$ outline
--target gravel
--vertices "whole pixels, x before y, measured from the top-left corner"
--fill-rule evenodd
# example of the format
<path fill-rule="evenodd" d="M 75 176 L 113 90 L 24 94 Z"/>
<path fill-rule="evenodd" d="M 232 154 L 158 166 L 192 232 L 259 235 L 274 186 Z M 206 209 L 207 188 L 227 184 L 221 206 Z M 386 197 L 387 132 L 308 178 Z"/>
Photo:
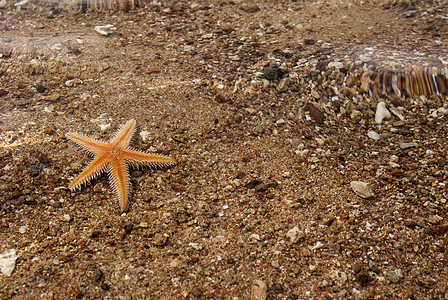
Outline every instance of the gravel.
<path fill-rule="evenodd" d="M 37 1 L 14 9 L 12 2 L 0 10 L 0 82 L 0 253 L 8 258 L 10 277 L 0 274 L 0 284 L 4 299 L 66 298 L 243 299 L 443 299 L 447 297 L 446 238 L 447 230 L 447 97 L 438 95 L 407 98 L 375 92 L 367 71 L 382 69 L 402 70 L 416 65 L 446 68 L 448 28 L 444 18 L 448 15 L 446 1 L 347 1 L 330 2 L 292 1 L 195 1 L 155 1 L 127 12 L 100 10 L 82 12 Z M 107 140 L 130 118 L 138 120 L 133 148 L 175 157 L 179 164 L 169 169 L 130 168 L 133 188 L 130 209 L 120 215 L 106 174 L 95 179 L 78 191 L 70 192 L 66 186 L 89 163 L 90 157 L 66 141 L 65 132 L 82 132 L 94 138 Z M 103 36 L 93 28 L 110 24 L 116 29 Z M 362 182 L 363 191 L 352 187 L 351 182 Z M 383 108 L 381 122 L 375 115 Z"/>

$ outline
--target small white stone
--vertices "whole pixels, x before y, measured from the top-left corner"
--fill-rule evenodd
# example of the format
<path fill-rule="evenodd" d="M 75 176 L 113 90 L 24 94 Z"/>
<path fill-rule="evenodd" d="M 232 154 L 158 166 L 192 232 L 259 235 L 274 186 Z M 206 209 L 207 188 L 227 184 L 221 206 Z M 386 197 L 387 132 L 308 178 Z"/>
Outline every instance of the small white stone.
<path fill-rule="evenodd" d="M 32 59 L 30 62 L 30 65 L 34 67 L 37 67 L 41 65 L 41 62 L 40 61 L 36 59 Z"/>
<path fill-rule="evenodd" d="M 332 62 L 328 63 L 328 68 L 335 67 L 335 69 L 339 69 L 343 67 L 343 63 L 341 62 L 339 62 L 335 61 L 337 62 Z"/>
<path fill-rule="evenodd" d="M 28 3 L 30 1 L 28 0 L 23 0 L 19 2 L 14 4 L 15 7 L 20 7 Z"/>
<path fill-rule="evenodd" d="M 63 48 L 63 44 L 61 43 L 56 43 L 50 48 L 53 50 L 57 51 L 61 51 Z"/>
<path fill-rule="evenodd" d="M 391 117 L 391 113 L 389 111 L 386 107 L 386 104 L 383 102 L 379 102 L 377 106 L 377 109 L 375 115 L 375 119 L 376 123 L 381 124 L 385 118 L 386 119 L 387 119 Z"/>
<path fill-rule="evenodd" d="M 287 122 L 282 118 L 276 121 L 277 126 L 278 125 L 281 125 Z"/>
<path fill-rule="evenodd" d="M 64 214 L 63 217 L 64 221 L 69 222 L 71 220 L 71 216 L 68 214 Z"/>
<path fill-rule="evenodd" d="M 370 130 L 372 131 L 370 131 L 367 133 L 368 137 L 376 141 L 380 140 L 380 136 L 377 132 Z"/>
<path fill-rule="evenodd" d="M 198 251 L 202 250 L 203 249 L 202 245 L 198 244 L 200 243 L 191 242 L 187 245 L 190 247 Z"/>
<path fill-rule="evenodd" d="M 19 232 L 23 234 L 24 233 L 26 232 L 28 226 L 26 225 L 19 227 Z"/>
<path fill-rule="evenodd" d="M 83 84 L 83 81 L 81 79 L 77 78 L 69 80 L 68 79 L 65 83 L 66 86 L 69 87 L 74 87 L 72 86 Z"/>
<path fill-rule="evenodd" d="M 104 131 L 112 125 L 108 124 L 98 124 L 98 125 L 102 131 Z"/>
<path fill-rule="evenodd" d="M 252 239 L 256 239 L 254 240 L 260 241 L 260 235 L 258 234 L 253 234 L 250 236 Z"/>
<path fill-rule="evenodd" d="M 143 142 L 146 142 L 150 134 L 150 132 L 146 131 L 141 131 L 140 134 L 141 137 Z"/>
<path fill-rule="evenodd" d="M 111 24 L 107 24 L 107 25 L 100 26 L 96 26 L 95 29 L 98 33 L 104 36 L 106 36 L 112 33 L 116 30 L 116 28 L 115 26 Z"/>
<path fill-rule="evenodd" d="M 280 265 L 278 261 L 276 260 L 275 260 L 271 262 L 271 265 L 275 268 L 280 268 Z"/>
<path fill-rule="evenodd" d="M 311 249 L 311 250 L 315 250 L 321 248 L 324 244 L 322 242 L 318 241 Z"/>

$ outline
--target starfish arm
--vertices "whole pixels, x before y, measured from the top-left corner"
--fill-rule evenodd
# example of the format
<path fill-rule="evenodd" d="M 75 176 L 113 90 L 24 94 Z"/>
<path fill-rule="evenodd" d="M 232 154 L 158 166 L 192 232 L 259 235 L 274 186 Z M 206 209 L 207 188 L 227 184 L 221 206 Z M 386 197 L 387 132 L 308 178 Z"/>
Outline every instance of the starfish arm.
<path fill-rule="evenodd" d="M 87 166 L 81 174 L 77 176 L 69 186 L 68 189 L 73 190 L 79 187 L 84 183 L 99 175 L 107 166 L 108 162 L 107 161 L 107 156 L 103 155 L 99 155 Z"/>
<path fill-rule="evenodd" d="M 129 173 L 128 168 L 124 160 L 117 159 L 110 163 L 109 174 L 110 183 L 114 190 L 118 196 L 118 199 L 120 203 L 121 210 L 123 213 L 126 209 L 128 204 L 128 199 L 130 187 Z"/>
<path fill-rule="evenodd" d="M 123 151 L 123 156 L 125 160 L 133 164 L 141 164 L 153 167 L 160 167 L 172 165 L 176 163 L 175 160 L 165 156 L 159 155 L 150 154 L 136 150 L 126 148 L 121 151 Z"/>
<path fill-rule="evenodd" d="M 107 144 L 101 141 L 95 140 L 79 134 L 73 133 L 67 133 L 66 136 L 68 138 L 74 142 L 78 144 L 86 150 L 91 153 L 97 154 L 99 153 L 99 149 L 106 146 Z"/>
<path fill-rule="evenodd" d="M 110 144 L 114 146 L 118 146 L 119 148 L 123 147 L 123 148 L 128 146 L 134 133 L 136 125 L 136 121 L 132 119 L 126 122 L 126 123 L 117 134 L 114 138 Z"/>

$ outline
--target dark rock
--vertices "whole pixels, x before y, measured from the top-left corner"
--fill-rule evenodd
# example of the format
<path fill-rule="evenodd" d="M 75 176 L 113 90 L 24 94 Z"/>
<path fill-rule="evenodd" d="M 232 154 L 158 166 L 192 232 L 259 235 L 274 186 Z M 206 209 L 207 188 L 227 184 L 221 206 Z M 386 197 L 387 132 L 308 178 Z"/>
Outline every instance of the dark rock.
<path fill-rule="evenodd" d="M 95 283 L 99 282 L 102 278 L 103 276 L 103 272 L 99 269 L 95 269 L 93 272 L 92 281 Z"/>
<path fill-rule="evenodd" d="M 41 172 L 41 168 L 38 166 L 32 166 L 28 169 L 28 173 L 31 177 L 35 177 L 39 176 Z"/>
<path fill-rule="evenodd" d="M 315 40 L 313 39 L 305 39 L 304 42 L 305 45 L 314 45 L 315 44 Z"/>
<path fill-rule="evenodd" d="M 358 283 L 362 285 L 366 285 L 370 280 L 370 276 L 368 272 L 366 270 L 362 270 L 356 274 L 355 277 Z"/>
<path fill-rule="evenodd" d="M 263 69 L 263 73 L 264 77 L 268 80 L 277 80 L 282 77 L 285 73 L 286 72 L 277 67 L 269 68 L 271 67 L 267 67 Z"/>
<path fill-rule="evenodd" d="M 40 162 L 43 164 L 47 164 L 51 163 L 51 159 L 47 156 L 48 155 L 40 152 L 39 152 L 35 154 L 35 156 L 39 161 Z"/>
<path fill-rule="evenodd" d="M 126 224 L 124 227 L 125 232 L 129 234 L 131 232 L 132 232 L 134 226 L 132 225 L 134 224 Z"/>
<path fill-rule="evenodd" d="M 6 91 L 8 90 L 0 89 L 0 97 L 2 97 L 8 94 L 10 92 Z"/>
<path fill-rule="evenodd" d="M 305 105 L 304 109 L 309 112 L 311 117 L 316 123 L 321 124 L 324 122 L 325 117 L 323 113 L 315 106 L 311 103 L 309 102 Z"/>
<path fill-rule="evenodd" d="M 258 180 L 253 180 L 246 184 L 246 187 L 252 189 L 256 187 L 258 185 L 263 184 L 263 182 Z"/>
<path fill-rule="evenodd" d="M 43 86 L 40 85 L 36 87 L 37 92 L 39 93 L 43 93 L 48 90 L 47 89 L 47 88 Z"/>

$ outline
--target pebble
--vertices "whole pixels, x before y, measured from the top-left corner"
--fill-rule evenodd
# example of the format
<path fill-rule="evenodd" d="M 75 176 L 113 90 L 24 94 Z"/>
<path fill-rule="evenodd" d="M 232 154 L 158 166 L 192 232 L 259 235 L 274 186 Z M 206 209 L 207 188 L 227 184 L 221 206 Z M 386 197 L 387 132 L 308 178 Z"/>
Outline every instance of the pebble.
<path fill-rule="evenodd" d="M 151 132 L 147 131 L 141 131 L 140 134 L 141 138 L 143 142 L 147 142 L 148 140 L 149 135 L 150 137 Z"/>
<path fill-rule="evenodd" d="M 305 233 L 302 231 L 296 226 L 295 227 L 288 231 L 286 235 L 290 240 L 292 243 L 296 243 L 301 239 L 305 237 Z"/>
<path fill-rule="evenodd" d="M 255 240 L 260 241 L 260 239 L 261 239 L 259 234 L 255 234 L 255 233 L 251 235 L 250 234 L 250 238 L 254 239 Z"/>
<path fill-rule="evenodd" d="M 110 66 L 107 62 L 103 62 L 97 66 L 97 71 L 100 72 L 101 72 L 110 68 Z"/>
<path fill-rule="evenodd" d="M 144 71 L 145 74 L 153 74 L 162 72 L 159 70 L 161 69 L 156 68 L 158 67 L 151 66 L 147 68 Z"/>
<path fill-rule="evenodd" d="M 370 270 L 375 273 L 378 274 L 382 273 L 381 272 L 378 267 L 376 263 L 374 261 L 370 260 L 369 259 L 368 265 Z"/>
<path fill-rule="evenodd" d="M 380 140 L 380 135 L 376 132 L 371 130 L 371 132 L 370 130 L 367 134 L 367 136 L 370 138 L 376 141 Z"/>
<path fill-rule="evenodd" d="M 448 224 L 443 224 L 439 225 L 435 225 L 425 228 L 424 231 L 425 234 L 434 235 L 440 235 L 445 233 L 448 232 Z"/>
<path fill-rule="evenodd" d="M 100 281 L 103 276 L 103 272 L 99 269 L 98 268 L 93 271 L 92 281 L 95 283 Z"/>
<path fill-rule="evenodd" d="M 71 79 L 66 81 L 65 84 L 68 87 L 72 87 L 78 85 L 83 84 L 83 81 L 81 79 L 75 78 L 76 79 Z"/>
<path fill-rule="evenodd" d="M 328 275 L 338 286 L 343 286 L 347 280 L 347 276 L 344 272 L 337 270 L 331 270 Z"/>
<path fill-rule="evenodd" d="M 283 78 L 282 81 L 281 79 L 277 87 L 277 91 L 282 92 L 286 92 L 290 86 L 291 80 L 288 76 L 287 78 Z"/>
<path fill-rule="evenodd" d="M 127 234 L 131 233 L 134 227 L 133 224 L 126 224 L 124 227 L 124 229 Z"/>
<path fill-rule="evenodd" d="M 313 90 L 311 92 L 311 96 L 316 99 L 320 99 L 321 97 L 319 93 L 317 91 Z"/>
<path fill-rule="evenodd" d="M 399 145 L 400 149 L 405 150 L 410 148 L 414 148 L 418 145 L 412 142 L 405 142 L 403 143 L 399 143 Z"/>
<path fill-rule="evenodd" d="M 316 250 L 320 248 L 324 245 L 322 242 L 318 241 L 311 249 L 312 250 Z"/>
<path fill-rule="evenodd" d="M 64 48 L 63 47 L 62 43 L 56 43 L 51 47 L 51 49 L 56 51 L 60 51 Z"/>
<path fill-rule="evenodd" d="M 24 233 L 26 232 L 28 226 L 26 225 L 19 227 L 19 232 L 23 234 Z"/>
<path fill-rule="evenodd" d="M 36 91 L 39 93 L 43 93 L 48 90 L 47 89 L 47 88 L 41 85 L 37 85 L 39 86 L 36 86 Z"/>
<path fill-rule="evenodd" d="M 254 13 L 260 11 L 260 7 L 258 5 L 254 4 L 246 4 L 248 5 L 243 5 L 239 8 L 247 13 Z"/>
<path fill-rule="evenodd" d="M 361 111 L 357 110 L 353 110 L 350 115 L 351 120 L 356 123 L 358 123 L 362 118 L 363 117 L 363 113 Z"/>
<path fill-rule="evenodd" d="M 283 74 L 283 72 L 280 68 L 276 67 L 273 68 L 267 67 L 263 69 L 263 73 L 264 77 L 268 80 L 276 80 L 280 78 Z"/>
<path fill-rule="evenodd" d="M 67 222 L 71 221 L 71 216 L 68 214 L 64 214 L 63 216 L 63 220 Z"/>
<path fill-rule="evenodd" d="M 319 124 L 323 124 L 324 122 L 325 117 L 323 113 L 314 105 L 312 103 L 308 102 L 305 106 L 304 109 L 309 112 L 311 117 L 315 122 Z"/>
<path fill-rule="evenodd" d="M 153 240 L 153 244 L 160 247 L 165 246 L 168 242 L 168 236 L 160 233 L 158 233 L 154 236 Z"/>
<path fill-rule="evenodd" d="M 397 269 L 395 270 L 390 270 L 386 272 L 386 278 L 392 282 L 393 283 L 398 283 L 404 276 L 403 271 L 402 273 L 401 269 Z"/>
<path fill-rule="evenodd" d="M 370 277 L 369 273 L 365 270 L 361 270 L 360 272 L 356 273 L 355 277 L 359 284 L 364 285 L 365 285 L 370 281 Z"/>
<path fill-rule="evenodd" d="M 275 268 L 280 268 L 280 265 L 278 261 L 276 260 L 275 260 L 271 262 L 271 265 Z"/>
<path fill-rule="evenodd" d="M 276 125 L 281 125 L 286 123 L 286 121 L 282 118 L 276 121 Z"/>
<path fill-rule="evenodd" d="M 381 124 L 385 118 L 386 119 L 387 119 L 391 117 L 391 113 L 389 111 L 386 107 L 386 104 L 383 102 L 379 102 L 377 106 L 377 109 L 375 115 L 375 122 L 379 124 Z"/>
<path fill-rule="evenodd" d="M 106 24 L 108 25 L 99 26 L 95 26 L 95 31 L 96 31 L 100 34 L 104 36 L 106 36 L 112 33 L 116 30 L 116 28 L 115 26 L 111 24 Z"/>
<path fill-rule="evenodd" d="M 369 183 L 364 182 L 360 181 L 352 181 L 350 184 L 351 187 L 356 194 L 361 197 L 367 199 L 372 197 L 375 195 Z"/>
<path fill-rule="evenodd" d="M 252 284 L 251 289 L 250 300 L 265 300 L 267 297 L 267 287 L 265 283 L 261 280 L 255 280 Z"/>
<path fill-rule="evenodd" d="M 190 247 L 198 251 L 202 250 L 203 249 L 202 245 L 198 244 L 200 243 L 191 242 L 187 245 Z"/>
<path fill-rule="evenodd" d="M 52 102 L 56 102 L 63 98 L 63 95 L 59 94 L 53 94 L 49 95 L 41 96 L 41 98 L 40 99 L 44 101 Z"/>

